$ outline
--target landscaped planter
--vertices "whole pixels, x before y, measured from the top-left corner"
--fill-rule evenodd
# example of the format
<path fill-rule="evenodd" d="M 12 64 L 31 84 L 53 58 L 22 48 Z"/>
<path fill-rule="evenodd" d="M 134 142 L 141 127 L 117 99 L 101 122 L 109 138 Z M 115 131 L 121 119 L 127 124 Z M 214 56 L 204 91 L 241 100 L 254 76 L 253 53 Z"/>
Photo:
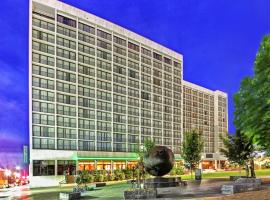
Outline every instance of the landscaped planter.
<path fill-rule="evenodd" d="M 249 191 L 260 190 L 261 188 L 261 179 L 251 178 L 238 178 L 234 183 L 226 185 L 223 185 L 221 189 L 222 194 L 231 194 L 243 192 Z"/>
<path fill-rule="evenodd" d="M 230 181 L 235 181 L 240 178 L 248 178 L 245 176 L 230 176 Z"/>
<path fill-rule="evenodd" d="M 124 199 L 152 199 L 157 197 L 157 190 L 155 189 L 133 189 L 135 190 L 130 190 L 124 191 Z"/>
<path fill-rule="evenodd" d="M 59 199 L 62 200 L 73 200 L 80 199 L 81 195 L 81 193 L 79 192 L 61 192 L 59 195 Z"/>

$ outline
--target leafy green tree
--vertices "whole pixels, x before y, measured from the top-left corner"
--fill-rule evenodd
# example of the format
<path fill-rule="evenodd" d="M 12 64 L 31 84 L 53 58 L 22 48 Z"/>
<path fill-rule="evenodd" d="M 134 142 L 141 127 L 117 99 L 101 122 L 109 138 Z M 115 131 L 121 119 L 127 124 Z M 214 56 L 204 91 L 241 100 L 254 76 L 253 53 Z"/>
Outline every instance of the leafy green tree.
<path fill-rule="evenodd" d="M 77 183 L 77 187 L 79 188 L 82 183 L 86 189 L 86 184 L 88 183 L 90 178 L 89 176 L 89 172 L 85 170 L 84 170 L 80 172 L 76 178 L 75 182 Z"/>
<path fill-rule="evenodd" d="M 256 144 L 262 147 L 266 150 L 270 152 L 270 90 L 270 35 L 266 35 L 263 39 L 260 46 L 258 53 L 257 51 L 256 59 L 254 65 L 254 77 L 247 77 L 242 80 L 240 88 L 238 92 L 234 96 L 235 111 L 234 116 L 234 121 L 235 125 L 238 129 L 242 131 L 248 136 L 253 139 Z"/>
<path fill-rule="evenodd" d="M 143 162 L 143 161 L 145 154 L 148 154 L 151 148 L 153 148 L 155 146 L 155 142 L 151 140 L 147 139 L 143 142 L 145 143 L 140 147 L 138 149 L 137 153 L 140 161 Z"/>
<path fill-rule="evenodd" d="M 240 131 L 238 129 L 235 134 L 236 135 L 228 135 L 228 137 L 221 137 L 222 140 L 224 144 L 225 148 L 221 148 L 220 151 L 221 152 L 227 157 L 230 162 L 234 164 L 238 164 L 240 166 L 245 166 L 246 171 L 246 175 L 248 178 L 249 174 L 249 164 L 251 164 L 250 171 L 251 169 L 251 176 L 255 178 L 254 164 L 253 159 L 254 151 L 255 149 L 251 138 L 248 137 Z"/>
<path fill-rule="evenodd" d="M 145 177 L 145 176 L 144 159 L 145 155 L 149 153 L 150 149 L 154 147 L 155 146 L 155 142 L 151 140 L 147 139 L 144 142 L 144 144 L 138 148 L 137 153 L 138 157 L 138 161 L 137 168 L 139 172 L 138 177 L 139 181 L 138 184 L 140 184 L 141 179 L 144 179 Z"/>
<path fill-rule="evenodd" d="M 184 133 L 184 138 L 181 150 L 181 155 L 185 161 L 186 162 L 188 163 L 191 171 L 191 175 L 192 177 L 192 172 L 198 165 L 201 160 L 201 156 L 203 149 L 203 144 L 202 135 L 196 130 L 192 130 L 192 131 Z"/>

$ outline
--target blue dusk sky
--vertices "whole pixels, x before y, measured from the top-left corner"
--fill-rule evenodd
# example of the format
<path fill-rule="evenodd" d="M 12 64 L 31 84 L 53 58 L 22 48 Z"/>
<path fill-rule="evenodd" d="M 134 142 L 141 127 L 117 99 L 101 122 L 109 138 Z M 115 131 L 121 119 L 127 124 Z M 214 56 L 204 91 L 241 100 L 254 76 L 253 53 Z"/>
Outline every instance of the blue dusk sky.
<path fill-rule="evenodd" d="M 110 21 L 161 44 L 182 54 L 184 59 L 184 79 L 194 83 L 213 90 L 217 89 L 228 93 L 229 101 L 229 132 L 234 133 L 233 118 L 233 95 L 238 89 L 242 78 L 253 74 L 253 63 L 262 37 L 270 32 L 270 26 L 269 13 L 270 1 L 264 0 L 218 0 L 207 0 L 203 1 L 195 0 L 96 0 L 61 0 L 64 2 L 89 12 Z M 23 144 L 28 144 L 28 0 L 2 0 L 0 10 L 1 35 L 0 42 L 0 152 L 21 152 Z"/>

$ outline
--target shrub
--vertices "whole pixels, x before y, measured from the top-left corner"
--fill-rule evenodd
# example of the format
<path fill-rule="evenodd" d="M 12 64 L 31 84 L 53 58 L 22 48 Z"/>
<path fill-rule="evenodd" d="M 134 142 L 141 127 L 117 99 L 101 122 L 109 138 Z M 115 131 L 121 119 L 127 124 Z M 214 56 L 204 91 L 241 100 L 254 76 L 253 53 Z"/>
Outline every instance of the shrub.
<path fill-rule="evenodd" d="M 88 181 L 86 182 L 90 183 L 94 182 L 94 176 L 91 174 L 89 174 L 88 177 Z"/>
<path fill-rule="evenodd" d="M 133 171 L 131 170 L 125 169 L 127 170 L 123 170 L 124 174 L 126 179 L 132 179 L 133 177 Z M 134 175 L 135 175 L 135 174 L 134 173 Z M 134 176 L 134 178 L 135 178 L 135 177 Z"/>
<path fill-rule="evenodd" d="M 102 170 L 98 172 L 103 176 L 103 181 L 108 181 L 108 171 L 104 170 Z"/>
<path fill-rule="evenodd" d="M 178 167 L 174 170 L 176 171 L 176 175 L 184 175 L 184 171 L 183 167 Z"/>
<path fill-rule="evenodd" d="M 125 179 L 125 175 L 123 171 L 119 170 L 114 170 L 115 180 L 124 180 Z"/>
<path fill-rule="evenodd" d="M 78 184 L 76 185 L 85 184 L 86 186 L 86 182 L 87 183 L 89 179 L 89 175 L 88 171 L 84 170 L 80 172 L 79 171 L 78 177 L 77 175 L 75 182 Z"/>
<path fill-rule="evenodd" d="M 115 176 L 114 173 L 109 173 L 108 178 L 109 181 L 114 181 L 115 180 Z"/>
<path fill-rule="evenodd" d="M 97 173 L 95 177 L 95 181 L 98 182 L 103 182 L 104 181 L 104 177 L 103 174 Z"/>
<path fill-rule="evenodd" d="M 125 180 L 126 179 L 125 174 L 125 173 L 121 171 L 120 176 L 120 180 Z"/>
<path fill-rule="evenodd" d="M 169 174 L 173 176 L 178 175 L 183 175 L 184 174 L 184 170 L 183 167 L 173 167 L 173 168 L 170 172 Z"/>

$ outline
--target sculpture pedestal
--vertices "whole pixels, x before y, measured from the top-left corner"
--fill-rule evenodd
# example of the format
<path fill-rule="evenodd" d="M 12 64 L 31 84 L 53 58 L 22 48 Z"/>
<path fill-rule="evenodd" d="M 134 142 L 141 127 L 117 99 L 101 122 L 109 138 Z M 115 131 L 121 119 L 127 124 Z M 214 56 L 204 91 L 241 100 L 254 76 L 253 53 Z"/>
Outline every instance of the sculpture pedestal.
<path fill-rule="evenodd" d="M 146 179 L 144 184 L 145 188 L 159 188 L 176 187 L 180 186 L 181 182 L 181 178 L 179 177 L 154 177 L 156 178 L 152 178 Z"/>

